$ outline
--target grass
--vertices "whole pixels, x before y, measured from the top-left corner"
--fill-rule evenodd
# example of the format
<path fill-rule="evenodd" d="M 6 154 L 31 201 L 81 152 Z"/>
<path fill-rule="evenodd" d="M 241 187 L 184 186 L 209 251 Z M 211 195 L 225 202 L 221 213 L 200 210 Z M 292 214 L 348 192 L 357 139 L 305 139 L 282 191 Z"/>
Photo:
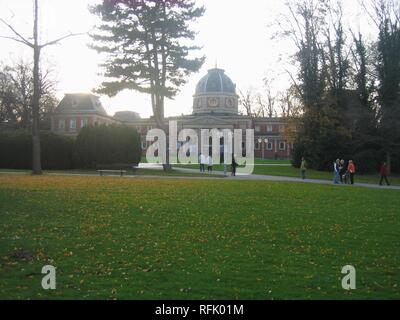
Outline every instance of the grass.
<path fill-rule="evenodd" d="M 86 177 L 34 176 L 5 174 L 0 176 L 0 299 L 69 299 L 73 298 L 84 299 L 400 299 L 400 237 L 400 198 L 397 190 L 376 190 L 357 188 L 337 188 L 330 186 L 257 181 L 124 179 L 109 177 Z M 53 291 L 42 291 L 40 270 L 45 263 L 57 266 L 57 289 Z M 342 267 L 349 264 L 357 268 L 357 290 L 349 292 L 341 288 Z"/>

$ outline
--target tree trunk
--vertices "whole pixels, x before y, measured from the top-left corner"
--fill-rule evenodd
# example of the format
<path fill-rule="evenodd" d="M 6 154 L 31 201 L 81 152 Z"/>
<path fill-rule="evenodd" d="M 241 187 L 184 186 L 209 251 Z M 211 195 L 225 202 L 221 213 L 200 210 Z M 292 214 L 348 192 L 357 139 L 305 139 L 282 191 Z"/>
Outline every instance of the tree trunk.
<path fill-rule="evenodd" d="M 39 68 L 40 58 L 40 47 L 38 43 L 38 0 L 35 0 L 34 9 L 34 63 L 33 74 L 34 88 L 32 108 L 32 145 L 33 149 L 32 160 L 32 174 L 37 175 L 42 174 L 41 161 L 41 157 L 39 121 L 40 88 Z"/>

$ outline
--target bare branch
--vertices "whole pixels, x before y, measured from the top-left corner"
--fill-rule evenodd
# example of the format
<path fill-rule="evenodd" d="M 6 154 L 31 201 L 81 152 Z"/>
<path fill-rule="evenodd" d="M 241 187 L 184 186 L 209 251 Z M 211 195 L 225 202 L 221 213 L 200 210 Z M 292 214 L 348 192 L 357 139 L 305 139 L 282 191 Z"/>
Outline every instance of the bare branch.
<path fill-rule="evenodd" d="M 1 22 L 11 30 L 17 37 L 17 38 L 8 37 L 8 39 L 10 39 L 24 44 L 32 48 L 33 48 L 34 45 L 26 39 L 18 32 L 8 23 L 4 20 L 5 19 L 0 18 L 0 22 Z M 7 37 L 3 37 L 1 38 L 5 38 Z"/>
<path fill-rule="evenodd" d="M 54 45 L 65 39 L 72 37 L 84 35 L 89 33 L 87 32 L 83 32 L 85 33 L 70 33 L 57 39 L 50 41 L 44 44 L 40 45 L 40 48 L 43 48 L 47 46 Z"/>
<path fill-rule="evenodd" d="M 29 45 L 27 43 L 20 39 L 12 37 L 6 36 L 0 36 L 0 38 L 12 40 L 23 44 L 25 45 Z M 31 47 L 30 44 L 29 46 Z"/>
<path fill-rule="evenodd" d="M 290 71 L 286 69 L 285 70 L 287 74 L 288 74 L 291 79 L 294 86 L 296 90 L 298 95 L 303 98 L 304 98 L 303 93 L 302 95 L 302 91 L 300 87 L 297 83 L 297 82 Z"/>

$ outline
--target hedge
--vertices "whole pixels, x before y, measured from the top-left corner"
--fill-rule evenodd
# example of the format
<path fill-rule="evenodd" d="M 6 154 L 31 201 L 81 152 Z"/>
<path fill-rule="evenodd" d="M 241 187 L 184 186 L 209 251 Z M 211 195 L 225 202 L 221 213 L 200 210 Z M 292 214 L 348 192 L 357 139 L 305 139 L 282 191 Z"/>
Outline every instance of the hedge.
<path fill-rule="evenodd" d="M 76 139 L 66 137 L 47 131 L 40 131 L 41 143 L 42 168 L 45 170 L 64 170 L 90 168 L 96 168 L 101 165 L 124 164 L 136 164 L 140 162 L 141 152 L 140 137 L 136 130 L 125 126 L 117 125 L 110 126 L 91 126 L 83 128 Z M 11 169 L 32 169 L 32 142 L 31 131 L 24 129 L 14 131 L 0 132 L 0 168 Z"/>
<path fill-rule="evenodd" d="M 24 129 L 16 130 L 16 131 L 0 133 L 0 148 L 1 152 L 0 161 L 0 168 L 17 169 L 28 169 L 32 168 L 32 140 L 31 131 Z M 41 151 L 42 165 L 43 169 L 52 170 L 59 169 L 72 169 L 73 140 L 69 138 L 57 135 L 47 131 L 40 131 L 41 145 Z"/>

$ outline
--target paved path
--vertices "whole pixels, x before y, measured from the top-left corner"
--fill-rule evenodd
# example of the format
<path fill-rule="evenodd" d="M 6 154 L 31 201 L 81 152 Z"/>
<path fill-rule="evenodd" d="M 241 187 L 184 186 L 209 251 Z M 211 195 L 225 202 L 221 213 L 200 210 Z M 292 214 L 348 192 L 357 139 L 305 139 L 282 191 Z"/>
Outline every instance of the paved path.
<path fill-rule="evenodd" d="M 240 180 L 245 181 L 265 181 L 288 182 L 303 183 L 325 185 L 333 185 L 332 181 L 316 179 L 309 179 L 303 180 L 299 178 L 279 176 L 259 175 L 254 174 L 252 175 L 241 175 L 239 174 L 235 177 L 231 177 L 230 174 L 222 180 L 236 181 Z M 122 178 L 134 178 L 157 179 L 172 179 L 195 180 L 217 180 L 221 181 L 221 177 L 225 174 L 220 171 L 215 171 L 208 176 L 202 177 L 166 176 L 142 175 L 126 175 Z M 377 189 L 400 190 L 400 186 L 382 186 L 365 183 L 357 183 L 353 186 L 349 185 L 337 185 L 337 187 L 345 187 L 350 188 L 355 186 L 373 189 Z M 71 173 L 47 173 L 48 175 L 61 176 L 94 176 L 98 177 L 99 175 L 95 173 L 91 174 Z M 174 168 L 174 170 L 186 173 L 199 173 L 199 170 L 186 168 Z M 162 170 L 162 166 L 154 165 L 141 165 L 138 167 L 143 169 L 147 168 Z M 0 174 L 27 174 L 25 171 L 24 173 L 18 172 L 0 172 Z M 110 173 L 109 177 L 120 177 L 120 175 L 111 175 Z"/>
<path fill-rule="evenodd" d="M 299 178 L 291 177 L 278 176 L 260 175 L 252 174 L 254 175 L 241 175 L 239 174 L 235 177 L 231 177 L 229 172 L 229 176 L 224 179 L 229 180 L 238 180 L 273 181 L 288 182 L 305 183 L 314 184 L 333 185 L 333 182 L 329 180 L 313 179 L 309 179 L 303 180 Z M 354 186 L 361 187 L 377 189 L 381 189 L 400 190 L 400 186 L 381 186 L 372 184 L 364 183 L 355 183 Z M 174 168 L 174 170 L 183 172 L 192 173 L 199 173 L 199 170 L 194 169 L 182 168 Z M 224 175 L 224 173 L 220 171 L 214 171 L 213 174 L 216 175 Z M 350 185 L 341 185 L 341 184 L 337 187 L 354 187 Z"/>

